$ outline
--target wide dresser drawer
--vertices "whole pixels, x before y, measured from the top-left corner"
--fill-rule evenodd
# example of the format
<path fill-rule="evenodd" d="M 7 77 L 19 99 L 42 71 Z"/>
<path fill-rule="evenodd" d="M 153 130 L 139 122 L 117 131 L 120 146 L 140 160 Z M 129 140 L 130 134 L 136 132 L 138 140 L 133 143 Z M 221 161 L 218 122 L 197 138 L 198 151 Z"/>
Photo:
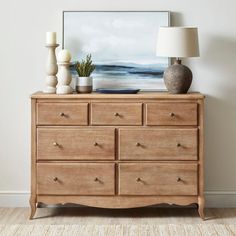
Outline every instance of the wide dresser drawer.
<path fill-rule="evenodd" d="M 146 124 L 149 125 L 197 125 L 198 120 L 197 119 L 197 103 L 184 103 L 159 102 L 155 103 L 147 103 L 146 106 Z"/>
<path fill-rule="evenodd" d="M 88 103 L 38 103 L 37 106 L 37 124 L 42 125 L 88 125 Z"/>
<path fill-rule="evenodd" d="M 113 160 L 115 156 L 115 130 L 112 128 L 84 128 L 48 127 L 41 127 L 37 129 L 37 159 L 40 160 Z"/>
<path fill-rule="evenodd" d="M 123 163 L 119 165 L 119 194 L 122 195 L 198 195 L 197 179 L 198 173 L 198 168 L 197 164 L 188 164 L 166 163 Z"/>
<path fill-rule="evenodd" d="M 37 163 L 37 193 L 43 195 L 108 195 L 114 195 L 115 191 L 115 182 L 114 184 L 115 173 L 114 164 L 104 163 L 44 163 Z"/>
<path fill-rule="evenodd" d="M 198 160 L 198 129 L 196 128 L 135 128 L 119 128 L 119 159 L 122 160 Z"/>
<path fill-rule="evenodd" d="M 91 106 L 91 124 L 94 125 L 142 125 L 142 103 L 92 103 Z"/>

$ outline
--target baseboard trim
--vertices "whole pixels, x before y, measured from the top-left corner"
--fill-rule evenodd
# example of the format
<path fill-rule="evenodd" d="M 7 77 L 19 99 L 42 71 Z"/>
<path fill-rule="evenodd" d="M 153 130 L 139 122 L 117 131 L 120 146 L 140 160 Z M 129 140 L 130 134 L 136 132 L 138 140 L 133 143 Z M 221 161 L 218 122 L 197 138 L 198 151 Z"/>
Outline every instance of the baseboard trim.
<path fill-rule="evenodd" d="M 206 205 L 206 207 L 211 208 L 227 208 L 236 207 L 236 191 L 205 191 Z M 27 207 L 29 206 L 29 202 L 30 192 L 28 191 L 0 191 L 0 207 Z"/>
<path fill-rule="evenodd" d="M 205 191 L 206 207 L 211 208 L 235 208 L 236 206 L 236 191 Z"/>
<path fill-rule="evenodd" d="M 29 202 L 30 192 L 28 191 L 0 191 L 0 207 L 27 207 L 29 206 Z"/>

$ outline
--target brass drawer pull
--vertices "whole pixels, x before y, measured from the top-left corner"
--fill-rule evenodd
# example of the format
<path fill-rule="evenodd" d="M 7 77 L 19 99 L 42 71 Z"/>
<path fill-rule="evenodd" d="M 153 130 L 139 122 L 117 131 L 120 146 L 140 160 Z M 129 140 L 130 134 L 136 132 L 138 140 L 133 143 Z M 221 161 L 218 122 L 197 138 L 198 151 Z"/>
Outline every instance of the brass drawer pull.
<path fill-rule="evenodd" d="M 94 142 L 94 146 L 98 146 L 100 145 L 96 142 Z"/>
<path fill-rule="evenodd" d="M 115 114 L 114 112 L 114 116 L 119 117 L 120 115 L 120 114 L 116 112 Z"/>
<path fill-rule="evenodd" d="M 175 115 L 172 111 L 170 114 L 171 117 L 174 117 Z"/>
<path fill-rule="evenodd" d="M 138 142 L 137 141 L 136 146 L 140 146 L 142 145 Z"/>
<path fill-rule="evenodd" d="M 58 114 L 62 117 L 65 117 L 66 116 L 65 113 L 62 112 Z"/>
<path fill-rule="evenodd" d="M 181 144 L 179 143 L 176 144 L 177 147 L 181 147 Z"/>
<path fill-rule="evenodd" d="M 101 183 L 99 184 L 104 184 L 104 182 L 100 179 L 97 177 L 94 179 L 94 182 Z"/>
<path fill-rule="evenodd" d="M 53 142 L 53 146 L 58 146 L 60 145 L 56 142 Z"/>
<path fill-rule="evenodd" d="M 142 181 L 141 178 L 138 177 L 136 180 L 137 182 L 141 182 Z"/>
<path fill-rule="evenodd" d="M 55 177 L 52 179 L 56 182 L 59 180 L 57 179 L 59 178 Z"/>
<path fill-rule="evenodd" d="M 182 180 L 179 176 L 177 179 L 177 182 L 181 182 Z"/>

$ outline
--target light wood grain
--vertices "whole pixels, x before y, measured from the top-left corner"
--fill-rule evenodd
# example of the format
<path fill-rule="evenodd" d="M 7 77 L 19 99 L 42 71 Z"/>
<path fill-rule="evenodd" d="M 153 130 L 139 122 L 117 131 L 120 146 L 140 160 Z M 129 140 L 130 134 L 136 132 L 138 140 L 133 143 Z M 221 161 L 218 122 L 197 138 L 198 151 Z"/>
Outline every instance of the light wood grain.
<path fill-rule="evenodd" d="M 198 156 L 197 146 L 198 140 L 198 132 L 197 128 L 185 129 L 180 129 L 144 128 L 134 128 L 136 129 L 128 128 L 120 128 L 119 131 L 119 158 L 122 160 L 197 160 Z"/>
<path fill-rule="evenodd" d="M 128 208 L 145 206 L 162 203 L 185 205 L 197 203 L 200 216 L 204 219 L 204 178 L 203 171 L 204 167 L 203 154 L 203 102 L 204 96 L 199 93 L 193 93 L 177 95 L 155 92 L 140 93 L 135 95 L 113 95 L 92 93 L 90 94 L 52 95 L 39 93 L 32 95 L 32 116 L 35 120 L 32 124 L 32 162 L 31 215 L 31 219 L 35 212 L 37 204 L 42 202 L 47 204 L 66 203 L 76 203 L 90 206 L 106 208 Z M 73 119 L 69 119 L 64 123 L 54 118 L 57 113 L 72 114 Z M 90 181 L 92 176 L 99 183 L 98 173 L 107 180 L 104 186 L 97 185 L 93 186 Z M 47 121 L 35 124 L 39 115 L 40 109 L 46 107 L 46 112 L 41 114 L 41 120 Z M 56 174 L 57 180 L 52 183 L 51 179 Z M 36 167 L 41 167 L 40 178 Z M 66 181 L 66 185 L 59 181 L 61 178 Z M 35 191 L 37 183 L 39 192 Z M 175 115 L 170 118 L 171 111 Z"/>
<path fill-rule="evenodd" d="M 77 128 L 38 128 L 37 135 L 38 144 L 37 145 L 37 159 L 40 160 L 111 160 L 115 158 L 115 153 L 114 149 L 115 141 L 115 132 L 113 128 L 89 128 L 85 129 Z"/>
<path fill-rule="evenodd" d="M 197 125 L 197 103 L 182 103 L 178 104 L 174 103 L 162 103 L 158 102 L 156 103 L 147 103 L 146 106 L 146 119 L 147 125 Z"/>
<path fill-rule="evenodd" d="M 92 103 L 91 106 L 91 124 L 94 125 L 142 125 L 142 104 L 140 103 Z"/>
<path fill-rule="evenodd" d="M 186 100 L 187 99 L 194 100 L 199 99 L 203 99 L 204 97 L 205 96 L 198 92 L 190 92 L 186 94 L 171 94 L 167 92 L 140 92 L 137 94 L 102 94 L 94 92 L 90 94 L 76 94 L 78 93 L 62 95 L 52 94 L 46 94 L 42 92 L 39 91 L 31 95 L 31 98 L 46 99 L 105 99 L 106 101 L 110 101 L 110 99 L 136 99 L 134 100 L 143 99 L 182 99 Z"/>
<path fill-rule="evenodd" d="M 119 194 L 122 195 L 198 195 L 197 184 L 197 164 L 178 164 L 142 163 L 125 163 L 119 164 Z"/>
<path fill-rule="evenodd" d="M 88 104 L 86 103 L 78 103 L 74 104 L 66 103 L 63 104 L 59 103 L 38 103 L 37 106 L 37 124 L 42 125 L 87 125 L 88 123 Z"/>
<path fill-rule="evenodd" d="M 198 118 L 199 122 L 199 147 L 198 145 L 199 153 L 199 186 L 199 198 L 198 196 L 199 214 L 200 216 L 204 221 L 205 217 L 204 210 L 205 206 L 204 187 L 204 100 L 200 100 L 198 101 L 199 105 L 199 110 L 198 114 L 199 114 Z"/>
<path fill-rule="evenodd" d="M 37 193 L 40 195 L 44 194 L 51 195 L 114 195 L 114 177 L 115 173 L 114 168 L 114 164 L 88 163 L 63 163 L 65 164 L 57 163 L 38 163 L 37 166 Z"/>
<path fill-rule="evenodd" d="M 191 204 L 196 203 L 197 199 L 197 196 L 159 196 L 144 196 L 139 195 L 133 196 L 123 196 L 119 195 L 115 196 L 77 196 L 59 195 L 55 196 L 45 195 L 38 195 L 38 201 L 47 204 L 57 204 L 76 203 L 82 205 L 94 207 L 106 208 L 115 209 L 125 209 L 141 207 L 165 203 L 171 205 L 178 205 L 187 206 Z"/>
<path fill-rule="evenodd" d="M 37 196 L 36 189 L 37 177 L 36 160 L 37 156 L 36 151 L 37 148 L 36 137 L 36 99 L 31 99 L 31 194 L 29 202 L 30 204 L 31 210 L 29 218 L 32 219 L 36 211 Z"/>

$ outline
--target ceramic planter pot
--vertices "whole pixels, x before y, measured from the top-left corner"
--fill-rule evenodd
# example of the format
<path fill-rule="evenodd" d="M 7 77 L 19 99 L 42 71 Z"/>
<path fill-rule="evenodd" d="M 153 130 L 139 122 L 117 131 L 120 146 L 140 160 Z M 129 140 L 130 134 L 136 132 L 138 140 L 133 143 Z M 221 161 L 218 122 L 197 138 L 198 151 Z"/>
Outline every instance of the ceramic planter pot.
<path fill-rule="evenodd" d="M 91 77 L 77 77 L 76 87 L 76 91 L 79 93 L 91 93 L 93 89 L 93 85 L 92 87 L 93 82 L 93 78 Z"/>

